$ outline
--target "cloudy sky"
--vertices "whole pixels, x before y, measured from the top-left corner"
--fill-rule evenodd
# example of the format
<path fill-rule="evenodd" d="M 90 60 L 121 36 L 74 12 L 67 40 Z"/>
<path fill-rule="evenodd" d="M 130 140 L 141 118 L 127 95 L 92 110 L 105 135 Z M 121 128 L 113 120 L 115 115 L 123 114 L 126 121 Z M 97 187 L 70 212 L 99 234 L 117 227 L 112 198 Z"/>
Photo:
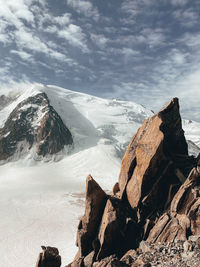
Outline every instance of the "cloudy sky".
<path fill-rule="evenodd" d="M 190 118 L 200 121 L 200 0 L 52 0 L 0 0 L 0 88 L 7 86 L 14 83 L 20 83 L 37 82 L 47 84 L 54 84 L 66 88 L 108 98 L 119 98 L 140 103 L 152 109 L 157 110 L 172 97 L 176 96 L 180 98 L 183 113 L 186 118 Z"/>

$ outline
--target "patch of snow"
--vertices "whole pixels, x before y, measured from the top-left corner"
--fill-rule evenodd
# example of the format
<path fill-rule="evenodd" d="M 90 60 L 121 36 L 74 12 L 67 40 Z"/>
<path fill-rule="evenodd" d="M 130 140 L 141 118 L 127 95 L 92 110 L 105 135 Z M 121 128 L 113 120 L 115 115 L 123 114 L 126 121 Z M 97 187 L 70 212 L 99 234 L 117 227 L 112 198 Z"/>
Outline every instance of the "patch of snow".
<path fill-rule="evenodd" d="M 8 132 L 4 135 L 3 134 L 3 138 L 6 138 L 10 133 L 10 131 Z"/>

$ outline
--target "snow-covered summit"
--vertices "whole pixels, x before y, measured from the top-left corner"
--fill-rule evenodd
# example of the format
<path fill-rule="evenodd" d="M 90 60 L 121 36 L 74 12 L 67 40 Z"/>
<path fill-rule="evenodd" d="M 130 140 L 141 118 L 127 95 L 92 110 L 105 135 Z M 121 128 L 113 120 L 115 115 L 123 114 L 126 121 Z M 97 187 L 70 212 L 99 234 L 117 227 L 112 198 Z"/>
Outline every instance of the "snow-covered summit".
<path fill-rule="evenodd" d="M 3 108 L 0 112 L 0 126 L 2 130 L 11 118 L 9 117 L 16 108 L 20 106 L 17 117 L 23 116 L 22 115 L 26 117 L 26 123 L 31 121 L 27 127 L 30 128 L 24 130 L 34 132 L 35 126 L 41 123 L 46 111 L 40 102 L 38 108 L 34 106 L 33 99 L 40 95 L 45 94 L 50 104 L 55 110 L 71 133 L 74 141 L 74 153 L 99 144 L 105 144 L 113 146 L 120 157 L 121 157 L 127 145 L 131 138 L 145 118 L 152 115 L 152 112 L 146 109 L 142 106 L 133 102 L 122 101 L 115 99 L 111 100 L 104 99 L 81 93 L 75 92 L 62 88 L 54 86 L 37 84 L 26 89 L 18 90 L 13 101 Z M 1 139 L 5 140 L 5 135 L 8 139 L 10 129 L 2 131 Z M 29 110 L 28 114 L 24 114 L 25 109 Z M 58 137 L 54 142 L 59 142 Z M 33 153 L 31 151 L 31 156 L 35 157 Z M 19 152 L 16 157 L 20 157 Z M 65 149 L 62 154 L 65 155 Z M 32 143 L 28 145 L 32 147 Z M 39 153 L 43 155 L 47 153 Z M 22 143 L 21 146 L 26 145 Z"/>
<path fill-rule="evenodd" d="M 74 147 L 72 152 L 75 153 L 91 147 L 94 147 L 100 144 L 112 146 L 117 156 L 121 158 L 129 142 L 136 131 L 146 118 L 153 115 L 153 112 L 140 105 L 130 101 L 124 101 L 117 99 L 105 99 L 73 91 L 52 85 L 35 84 L 15 90 L 15 94 L 10 95 L 1 97 L 1 101 L 4 105 L 0 111 L 0 129 L 4 127 L 10 115 L 22 102 L 27 104 L 23 108 L 29 108 L 29 113 L 32 112 L 31 119 L 32 133 L 36 125 L 40 124 L 46 112 L 41 106 L 35 111 L 33 103 L 29 103 L 26 99 L 32 99 L 38 95 L 44 94 L 52 107 L 58 115 L 57 115 L 72 134 Z M 189 144 L 190 152 L 196 154 L 199 152 L 198 147 L 194 146 L 192 142 L 199 147 L 200 143 L 200 123 L 186 120 L 183 120 L 183 126 L 187 139 L 190 140 Z M 33 149 L 26 155 L 26 159 L 30 159 L 36 158 L 34 145 L 30 144 Z M 66 149 L 60 145 L 60 152 L 57 148 L 55 151 L 59 152 L 59 157 L 66 156 Z M 7 135 L 10 130 L 6 130 L 0 138 L 9 137 Z M 21 157 L 18 149 L 18 153 L 13 159 Z M 49 161 L 50 157 L 46 154 L 41 152 Z M 58 137 L 54 142 L 59 142 Z M 20 146 L 26 146 L 22 142 Z M 25 150 L 28 152 L 27 145 Z M 6 102 L 7 98 L 10 100 Z M 18 116 L 20 111 L 19 109 Z"/>

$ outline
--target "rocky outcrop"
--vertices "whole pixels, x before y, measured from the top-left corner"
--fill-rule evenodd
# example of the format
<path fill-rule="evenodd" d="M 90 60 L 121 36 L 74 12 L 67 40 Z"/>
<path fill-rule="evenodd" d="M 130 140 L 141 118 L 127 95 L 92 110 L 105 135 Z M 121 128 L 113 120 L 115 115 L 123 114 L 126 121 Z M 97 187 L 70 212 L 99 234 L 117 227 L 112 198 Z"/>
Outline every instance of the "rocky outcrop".
<path fill-rule="evenodd" d="M 36 267 L 60 267 L 61 265 L 61 257 L 57 248 L 53 247 L 48 247 L 42 246 L 42 253 L 40 253 L 36 264 Z"/>
<path fill-rule="evenodd" d="M 200 172 L 198 166 L 197 168 L 193 168 L 184 184 L 183 184 L 175 195 L 171 203 L 170 208 L 167 213 L 166 213 L 160 218 L 151 231 L 147 240 L 149 242 L 171 242 L 176 239 L 181 240 L 187 240 L 188 235 L 200 235 Z"/>
<path fill-rule="evenodd" d="M 138 131 L 131 141 L 122 160 L 122 164 L 119 179 L 120 197 L 125 199 L 125 197 L 132 208 L 138 211 L 138 220 L 144 219 L 153 213 L 152 207 L 155 207 L 155 212 L 163 211 L 166 205 L 170 190 L 171 185 L 181 185 L 185 180 L 189 172 L 194 165 L 194 159 L 188 156 L 188 152 L 187 145 L 181 123 L 181 118 L 179 112 L 178 98 L 174 98 L 170 103 L 157 114 L 151 118 L 147 119 Z"/>
<path fill-rule="evenodd" d="M 157 244 L 169 242 L 174 245 L 171 248 L 176 250 L 176 246 L 175 242 L 181 242 L 183 253 L 186 249 L 191 250 L 190 242 L 183 245 L 190 235 L 200 235 L 200 166 L 198 166 L 199 157 L 195 158 L 188 155 L 188 150 L 181 124 L 179 109 L 178 99 L 174 98 L 167 106 L 151 118 L 147 119 L 138 131 L 131 141 L 123 158 L 119 178 L 119 182 L 114 185 L 113 190 L 113 195 L 106 195 L 93 179 L 90 175 L 87 179 L 86 194 L 86 207 L 84 216 L 80 220 L 77 233 L 77 243 L 79 251 L 74 260 L 69 266 L 73 267 L 106 266 L 141 266 L 145 267 L 152 266 L 157 266 L 159 260 L 155 258 L 162 249 L 159 247 L 157 252 Z M 175 263 L 184 263 L 184 258 L 174 259 Z M 166 266 L 174 266 L 170 260 Z M 164 246 L 163 253 L 168 253 Z M 173 257 L 169 256 L 169 260 Z"/>
<path fill-rule="evenodd" d="M 96 234 L 100 224 L 102 215 L 106 204 L 107 199 L 107 195 L 106 194 L 96 182 L 92 177 L 93 176 L 89 175 L 86 180 L 86 194 L 85 209 L 85 213 L 84 215 L 80 220 L 77 233 L 77 245 L 79 248 L 78 254 L 77 254 L 76 258 L 79 258 L 87 255 L 94 249 L 96 254 L 96 248 L 98 245 L 96 240 Z"/>
<path fill-rule="evenodd" d="M 25 154 L 35 145 L 36 147 L 36 154 L 39 155 L 44 156 L 48 154 L 55 154 L 61 150 L 66 146 L 72 145 L 73 141 L 72 136 L 69 130 L 64 124 L 61 118 L 50 104 L 46 94 L 44 93 L 40 93 L 36 95 L 31 97 L 30 97 L 19 103 L 9 116 L 0 132 L 0 160 L 5 160 L 11 157 L 15 154 L 19 156 Z"/>

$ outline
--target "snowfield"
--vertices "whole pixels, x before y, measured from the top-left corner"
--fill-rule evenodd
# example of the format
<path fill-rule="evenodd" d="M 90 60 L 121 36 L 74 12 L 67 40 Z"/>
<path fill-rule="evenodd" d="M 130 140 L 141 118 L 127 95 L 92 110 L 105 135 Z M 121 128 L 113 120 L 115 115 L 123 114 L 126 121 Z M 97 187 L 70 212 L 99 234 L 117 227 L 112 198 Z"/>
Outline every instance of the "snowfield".
<path fill-rule="evenodd" d="M 27 89 L 16 92 L 17 98 L 0 112 L 0 126 L 1 128 L 12 110 L 23 100 L 40 92 L 46 92 L 51 104 L 61 117 L 63 121 L 72 133 L 74 141 L 74 149 L 71 154 L 67 156 L 64 150 L 53 158 L 47 158 L 42 161 L 35 161 L 34 156 L 34 148 L 30 153 L 22 155 L 17 154 L 13 161 L 0 166 L 0 238 L 1 266 L 11 267 L 15 266 L 26 267 L 34 267 L 41 245 L 58 246 L 62 258 L 63 266 L 72 261 L 77 249 L 75 245 L 77 223 L 80 217 L 84 212 L 84 202 L 85 180 L 88 174 L 91 174 L 104 190 L 110 190 L 118 178 L 122 156 L 126 147 L 133 135 L 146 117 L 152 116 L 152 112 L 135 103 L 117 100 L 107 100 L 53 86 L 35 85 Z M 183 125 L 185 129 L 187 138 L 199 145 L 200 141 L 200 123 L 184 121 Z M 197 154 L 199 148 L 195 146 L 194 148 Z"/>

